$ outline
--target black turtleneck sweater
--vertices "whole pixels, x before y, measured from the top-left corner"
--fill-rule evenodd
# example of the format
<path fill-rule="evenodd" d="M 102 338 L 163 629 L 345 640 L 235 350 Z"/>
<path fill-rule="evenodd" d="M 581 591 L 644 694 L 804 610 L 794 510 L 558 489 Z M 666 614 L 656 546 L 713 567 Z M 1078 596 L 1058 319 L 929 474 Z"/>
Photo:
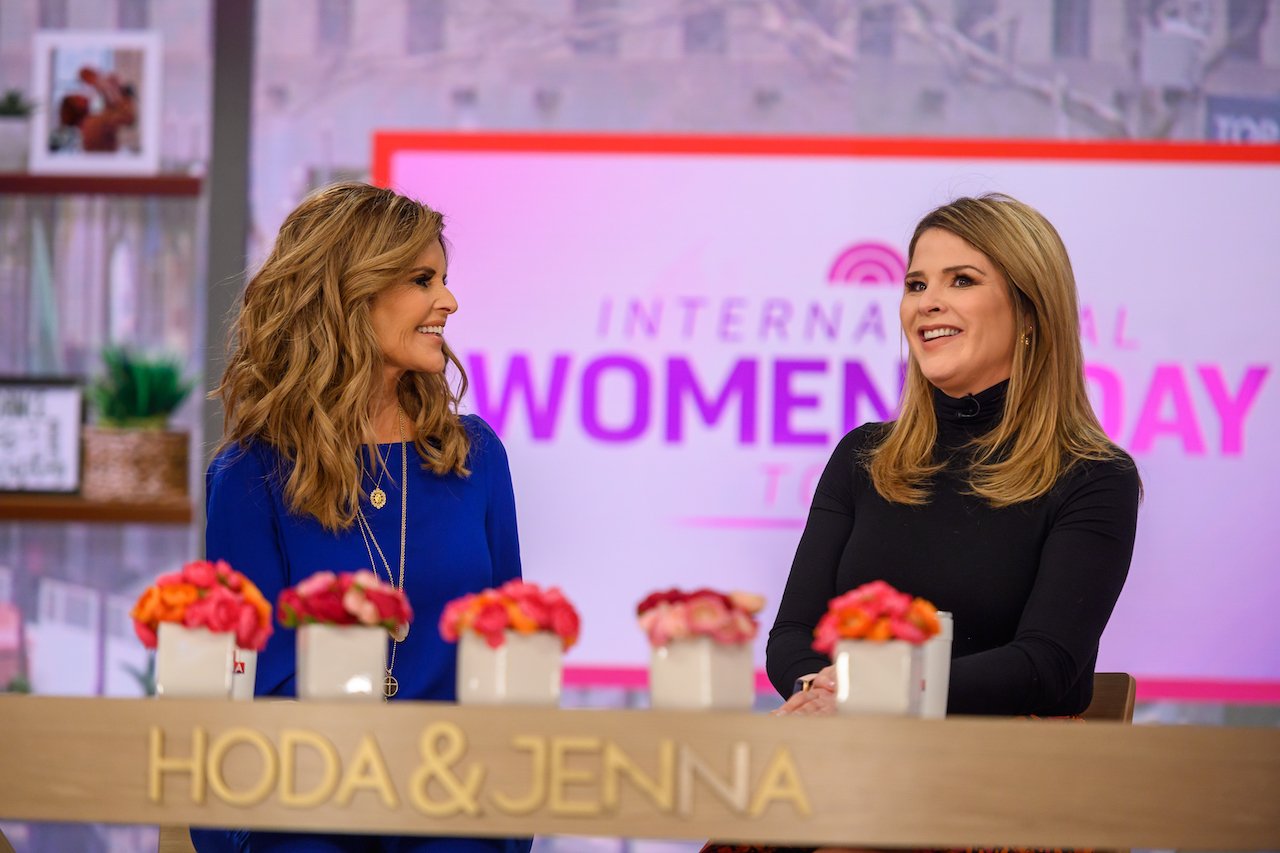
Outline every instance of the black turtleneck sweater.
<path fill-rule="evenodd" d="M 839 443 L 821 477 L 768 643 L 767 668 L 773 685 L 787 697 L 796 679 L 831 663 L 811 648 L 813 629 L 832 597 L 878 578 L 953 613 L 955 631 L 948 708 L 950 714 L 1065 715 L 1081 713 L 1090 701 L 1098 643 L 1125 581 L 1133 548 L 1140 482 L 1132 460 L 1121 452 L 1116 461 L 1076 463 L 1042 498 L 999 510 L 965 491 L 968 440 L 991 429 L 1002 416 L 1006 381 L 975 396 L 957 400 L 935 391 L 939 457 L 952 460 L 935 479 L 930 503 L 918 507 L 887 502 L 875 491 L 862 457 L 885 434 L 886 424 L 866 424 L 850 432 Z"/>

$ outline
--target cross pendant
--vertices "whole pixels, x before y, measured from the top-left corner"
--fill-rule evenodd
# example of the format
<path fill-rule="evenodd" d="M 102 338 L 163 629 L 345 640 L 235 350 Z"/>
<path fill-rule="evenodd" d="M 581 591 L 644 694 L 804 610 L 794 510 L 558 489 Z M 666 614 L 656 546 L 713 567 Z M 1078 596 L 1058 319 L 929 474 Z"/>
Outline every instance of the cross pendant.
<path fill-rule="evenodd" d="M 398 682 L 395 677 L 388 672 L 384 680 L 384 695 L 388 698 L 395 696 L 398 690 Z"/>

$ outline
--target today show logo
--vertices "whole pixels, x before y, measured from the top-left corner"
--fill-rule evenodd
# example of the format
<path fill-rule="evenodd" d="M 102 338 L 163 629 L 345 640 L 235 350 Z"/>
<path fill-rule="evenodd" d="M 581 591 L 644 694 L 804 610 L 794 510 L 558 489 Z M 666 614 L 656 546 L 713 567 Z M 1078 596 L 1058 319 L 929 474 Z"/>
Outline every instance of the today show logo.
<path fill-rule="evenodd" d="M 848 246 L 832 262 L 827 275 L 827 283 L 834 286 L 852 285 L 857 286 L 901 286 L 906 272 L 906 260 L 897 250 L 888 244 L 876 241 L 863 241 Z"/>

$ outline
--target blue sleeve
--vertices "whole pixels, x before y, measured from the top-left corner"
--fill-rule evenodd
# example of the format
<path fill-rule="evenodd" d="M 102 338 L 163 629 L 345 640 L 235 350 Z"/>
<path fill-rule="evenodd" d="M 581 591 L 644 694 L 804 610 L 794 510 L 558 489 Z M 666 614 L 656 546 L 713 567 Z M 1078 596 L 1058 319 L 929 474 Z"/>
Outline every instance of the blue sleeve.
<path fill-rule="evenodd" d="M 488 503 L 486 509 L 485 530 L 493 567 L 494 586 L 522 576 L 513 485 L 506 451 L 496 433 L 480 417 L 472 415 L 464 418 L 472 443 L 473 475 L 485 477 L 488 488 Z"/>
<path fill-rule="evenodd" d="M 224 560 L 256 584 L 273 609 L 281 591 L 292 583 L 289 570 L 280 541 L 280 520 L 272 486 L 274 473 L 269 467 L 266 448 L 256 445 L 228 448 L 211 463 L 206 478 L 206 557 L 211 560 Z M 258 658 L 255 694 L 295 695 L 294 679 L 296 670 L 294 631 L 285 629 L 276 622 L 274 632 Z"/>

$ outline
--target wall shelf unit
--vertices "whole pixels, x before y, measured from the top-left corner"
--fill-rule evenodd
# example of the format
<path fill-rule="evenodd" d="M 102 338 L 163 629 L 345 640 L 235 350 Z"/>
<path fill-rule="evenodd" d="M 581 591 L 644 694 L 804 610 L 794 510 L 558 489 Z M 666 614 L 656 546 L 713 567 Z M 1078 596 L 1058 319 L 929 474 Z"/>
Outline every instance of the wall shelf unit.
<path fill-rule="evenodd" d="M 189 525 L 194 517 L 191 501 L 155 503 L 102 502 L 88 500 L 79 495 L 64 495 L 5 493 L 0 495 L 0 521 L 77 522 L 100 523 L 133 523 Z"/>
<path fill-rule="evenodd" d="M 179 174 L 165 174 L 153 176 L 81 175 L 58 175 L 12 172 L 0 174 L 0 194 L 53 195 L 104 195 L 194 197 L 199 196 L 202 185 L 202 178 Z"/>

